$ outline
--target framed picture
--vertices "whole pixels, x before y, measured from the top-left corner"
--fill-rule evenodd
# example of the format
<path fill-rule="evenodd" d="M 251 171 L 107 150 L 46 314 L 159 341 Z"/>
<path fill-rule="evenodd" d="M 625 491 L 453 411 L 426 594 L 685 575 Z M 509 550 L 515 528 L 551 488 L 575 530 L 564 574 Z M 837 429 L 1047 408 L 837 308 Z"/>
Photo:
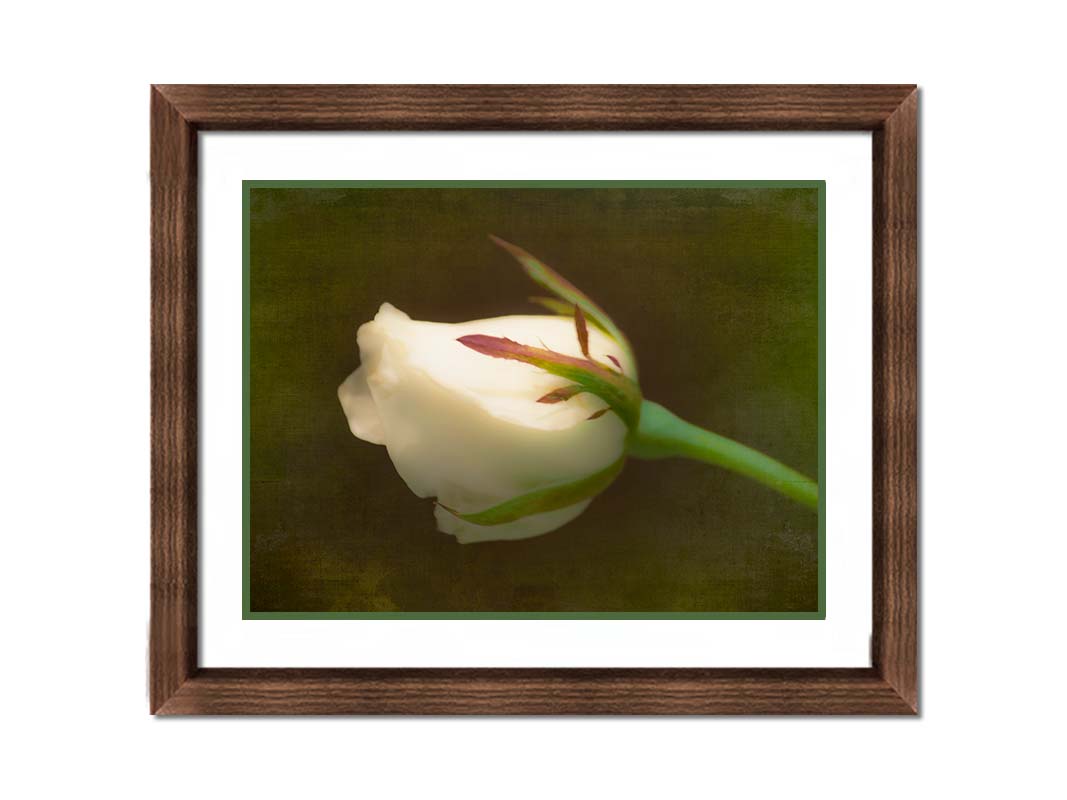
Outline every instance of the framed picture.
<path fill-rule="evenodd" d="M 154 714 L 917 714 L 917 89 L 913 86 L 167 86 L 152 86 L 152 548 L 150 704 Z"/>

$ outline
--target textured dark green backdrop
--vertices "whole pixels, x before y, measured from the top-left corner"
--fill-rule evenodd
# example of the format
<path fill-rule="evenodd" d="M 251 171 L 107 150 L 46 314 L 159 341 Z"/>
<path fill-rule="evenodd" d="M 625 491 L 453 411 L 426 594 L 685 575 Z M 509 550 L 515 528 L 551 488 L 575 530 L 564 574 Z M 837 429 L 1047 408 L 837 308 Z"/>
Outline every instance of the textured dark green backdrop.
<path fill-rule="evenodd" d="M 415 498 L 395 472 L 385 450 L 352 437 L 336 396 L 337 385 L 359 364 L 356 331 L 386 299 L 416 319 L 451 321 L 537 311 L 524 298 L 539 293 L 511 258 L 486 238 L 492 232 L 532 252 L 590 294 L 627 333 L 636 350 L 644 393 L 689 420 L 757 448 L 810 475 L 818 475 L 818 354 L 819 192 L 818 188 L 482 188 L 261 188 L 252 183 L 249 192 L 250 339 L 249 602 L 251 612 L 793 612 L 818 609 L 818 516 L 754 483 L 693 461 L 630 462 L 619 479 L 577 520 L 551 534 L 524 541 L 463 545 L 436 531 L 430 501 Z"/>

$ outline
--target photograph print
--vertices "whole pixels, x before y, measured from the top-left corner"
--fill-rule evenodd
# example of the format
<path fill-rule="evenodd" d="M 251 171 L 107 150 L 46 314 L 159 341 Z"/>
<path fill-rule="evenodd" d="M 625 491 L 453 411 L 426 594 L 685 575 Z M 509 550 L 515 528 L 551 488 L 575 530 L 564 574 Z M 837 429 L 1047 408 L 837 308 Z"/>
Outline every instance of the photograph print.
<path fill-rule="evenodd" d="M 824 283 L 825 187 L 822 181 L 387 182 L 244 181 L 244 618 L 249 619 L 454 618 L 584 618 L 821 619 L 825 617 L 824 452 Z"/>

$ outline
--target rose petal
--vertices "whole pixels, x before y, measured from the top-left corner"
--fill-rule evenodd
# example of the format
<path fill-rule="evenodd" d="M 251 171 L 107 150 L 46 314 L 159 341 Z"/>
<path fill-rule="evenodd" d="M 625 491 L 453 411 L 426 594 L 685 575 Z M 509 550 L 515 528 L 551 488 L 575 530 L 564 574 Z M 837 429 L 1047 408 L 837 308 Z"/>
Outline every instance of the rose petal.
<path fill-rule="evenodd" d="M 372 443 L 381 445 L 385 443 L 385 432 L 382 420 L 366 380 L 365 368 L 361 366 L 352 373 L 338 388 L 338 396 L 352 433 L 359 438 Z"/>

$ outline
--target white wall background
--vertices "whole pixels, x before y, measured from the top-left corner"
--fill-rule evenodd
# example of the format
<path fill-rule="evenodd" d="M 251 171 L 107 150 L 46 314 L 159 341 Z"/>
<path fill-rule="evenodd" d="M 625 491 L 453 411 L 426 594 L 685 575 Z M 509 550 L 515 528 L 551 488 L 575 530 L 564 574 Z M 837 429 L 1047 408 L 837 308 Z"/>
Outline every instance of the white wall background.
<path fill-rule="evenodd" d="M 3 547 L 0 566 L 3 618 L 3 788 L 10 797 L 312 797 L 334 795 L 736 797 L 1049 796 L 1062 789 L 1063 568 L 1067 527 L 1059 500 L 1064 484 L 1065 213 L 1062 85 L 1054 83 L 1062 30 L 1049 4 L 819 3 L 535 3 L 508 9 L 501 3 L 187 3 L 21 3 L 6 10 L 0 48 L 3 126 L 0 303 Z M 512 720 L 153 720 L 147 715 L 145 659 L 148 594 L 148 86 L 150 82 L 916 82 L 922 85 L 923 364 L 922 719 Z"/>

